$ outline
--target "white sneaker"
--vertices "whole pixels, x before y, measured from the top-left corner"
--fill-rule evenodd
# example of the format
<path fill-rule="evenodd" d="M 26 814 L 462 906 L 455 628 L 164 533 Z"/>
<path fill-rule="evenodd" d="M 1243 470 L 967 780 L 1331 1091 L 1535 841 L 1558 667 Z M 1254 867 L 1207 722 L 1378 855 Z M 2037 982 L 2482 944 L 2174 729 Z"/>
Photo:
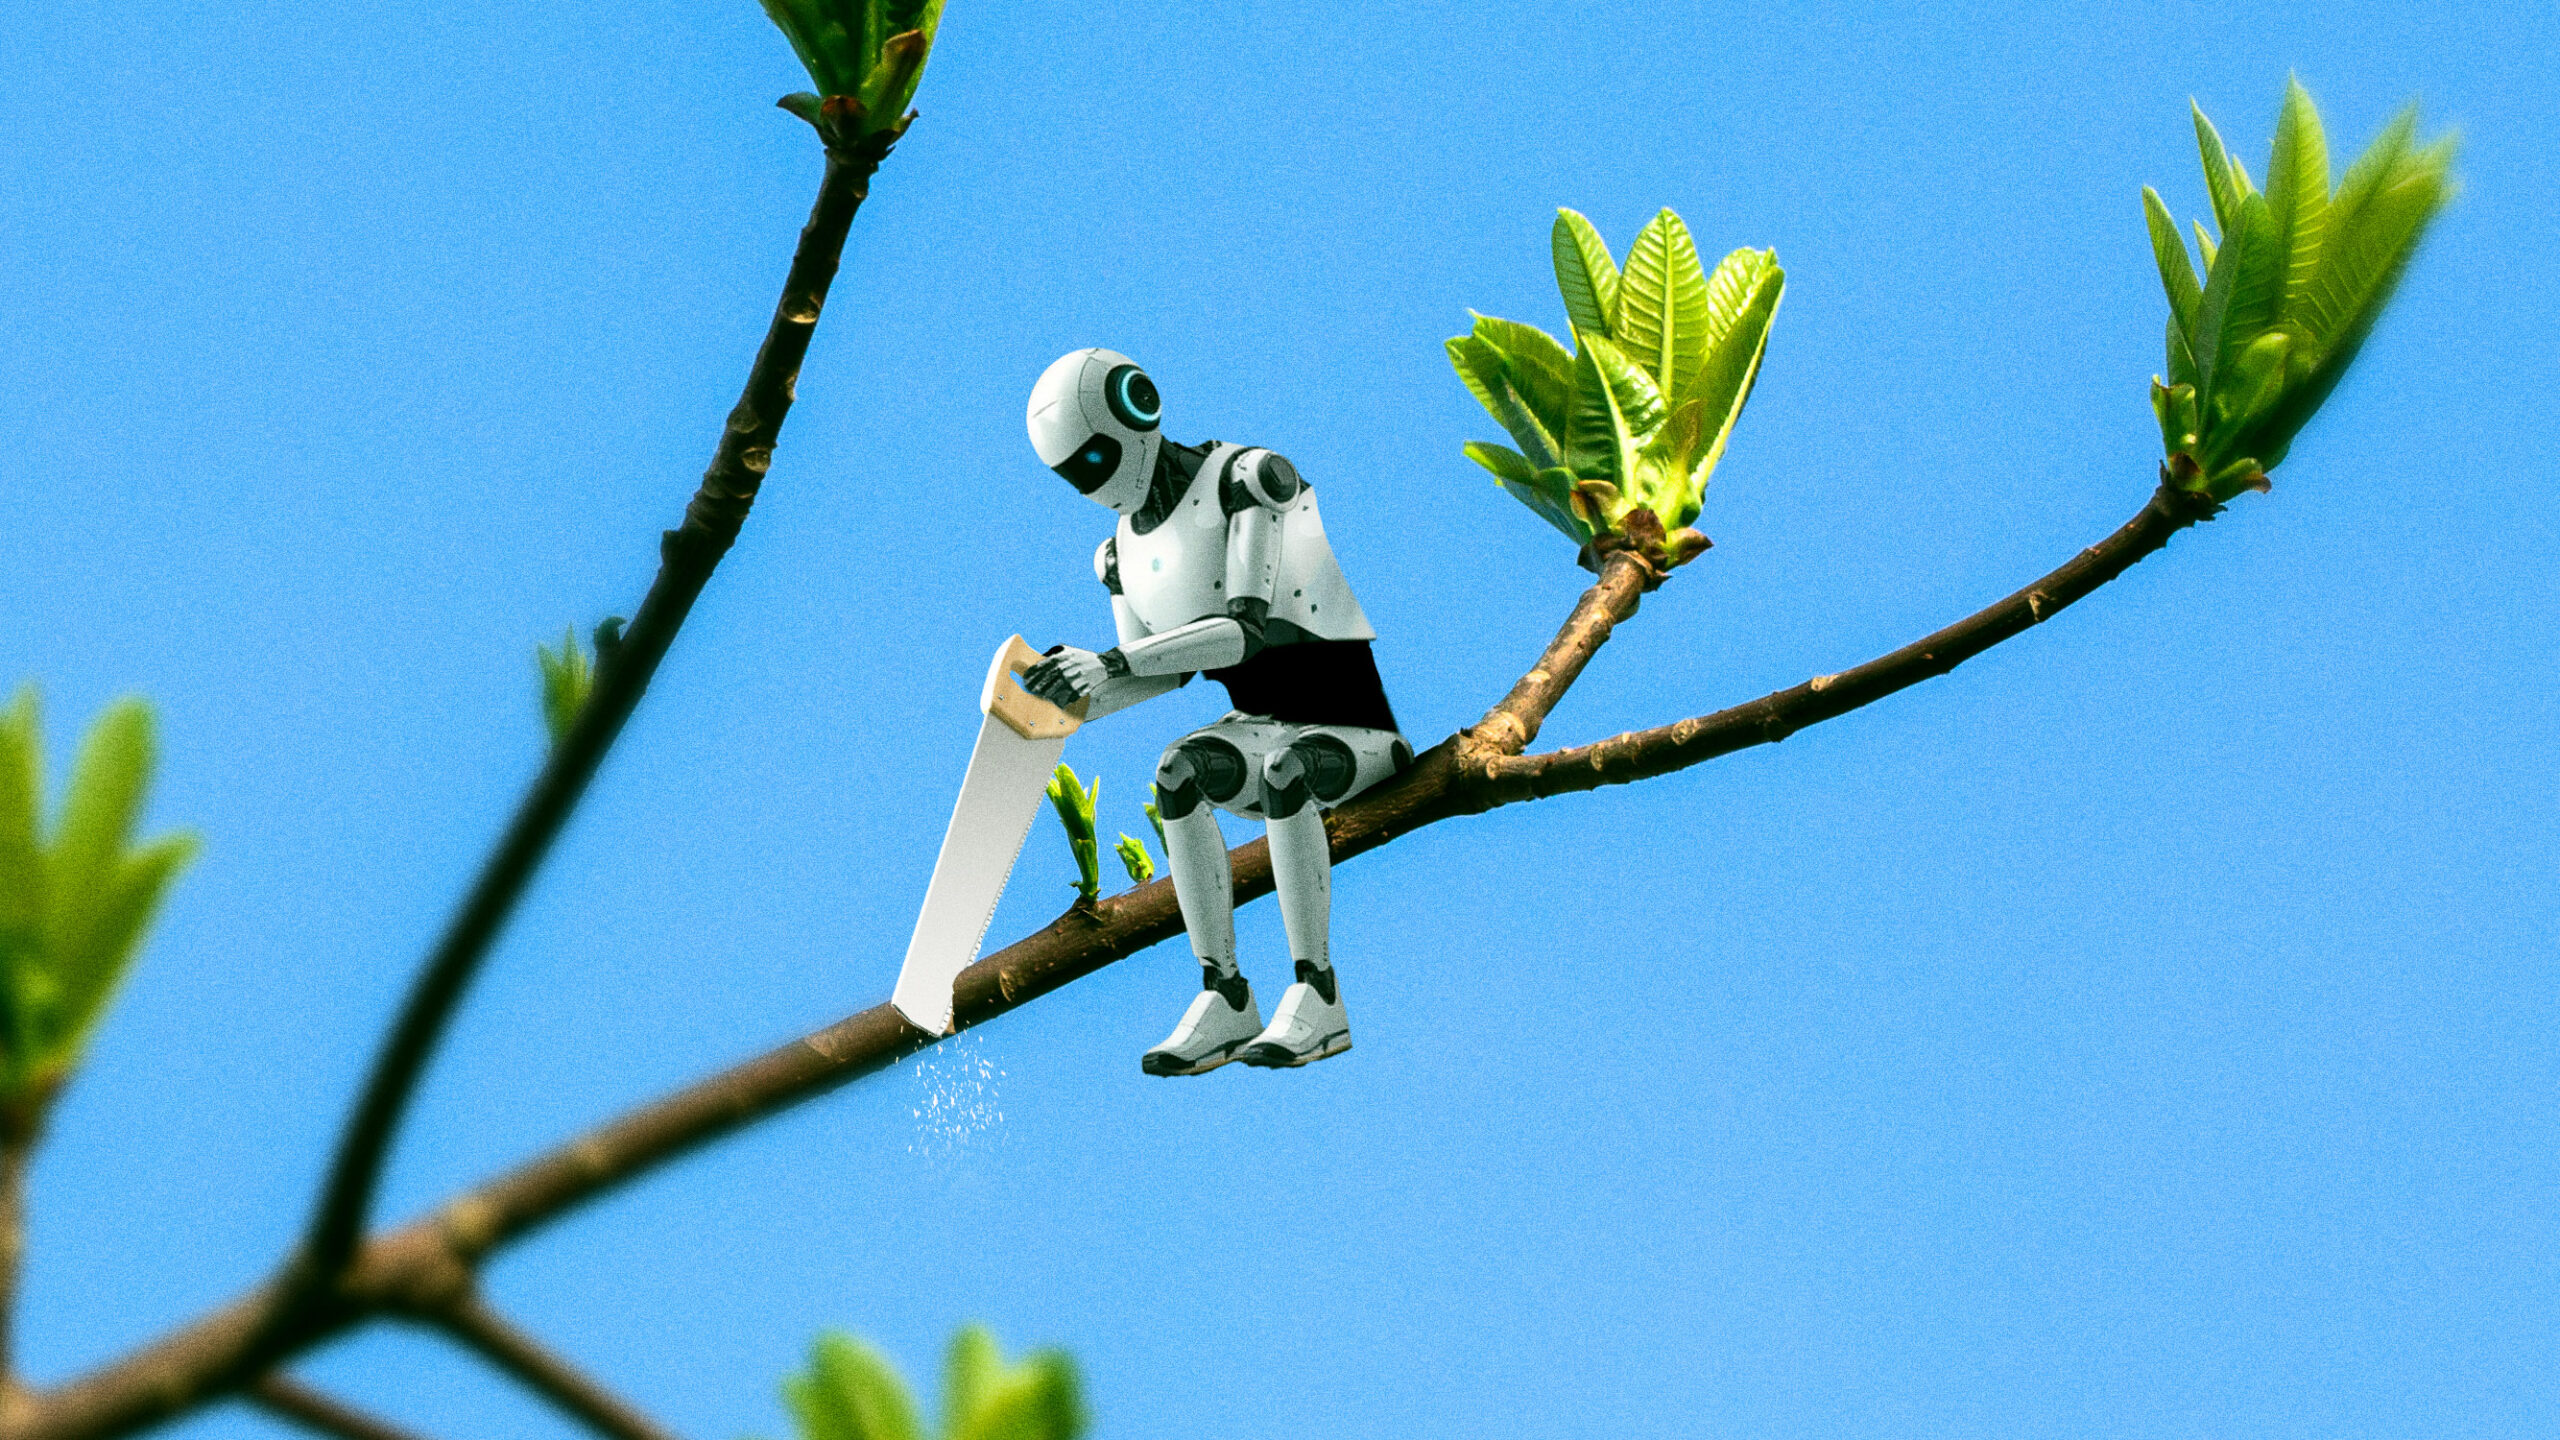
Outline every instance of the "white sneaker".
<path fill-rule="evenodd" d="M 1272 1021 L 1236 1058 L 1248 1064 L 1265 1067 L 1299 1067 L 1351 1049 L 1346 1015 L 1337 990 L 1333 999 L 1327 999 L 1314 984 L 1302 980 L 1288 987 Z"/>
<path fill-rule="evenodd" d="M 1256 1002 L 1246 986 L 1241 1006 L 1233 1004 L 1217 989 L 1205 989 L 1198 994 L 1169 1038 L 1142 1055 L 1142 1070 L 1149 1075 L 1170 1076 L 1203 1074 L 1239 1057 L 1237 1052 L 1255 1040 L 1264 1027 Z"/>

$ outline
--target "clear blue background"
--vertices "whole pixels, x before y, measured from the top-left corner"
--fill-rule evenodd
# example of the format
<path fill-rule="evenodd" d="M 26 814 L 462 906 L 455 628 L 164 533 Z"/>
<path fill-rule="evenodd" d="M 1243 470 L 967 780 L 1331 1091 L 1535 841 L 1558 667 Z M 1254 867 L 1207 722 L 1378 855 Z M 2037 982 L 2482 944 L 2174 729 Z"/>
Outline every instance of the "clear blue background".
<path fill-rule="evenodd" d="M 859 221 L 764 500 L 452 1034 L 388 1176 L 386 1218 L 403 1216 L 633 1103 L 884 996 L 975 724 L 970 698 L 993 642 L 1107 636 L 1088 557 L 1107 519 L 1036 466 L 1019 419 L 1031 379 L 1067 348 L 1113 344 L 1159 376 L 1173 434 L 1273 444 L 1318 484 L 1404 721 L 1426 745 L 1481 713 L 1542 646 L 1581 585 L 1564 546 L 1457 453 L 1493 433 L 1440 355 L 1471 307 L 1561 327 L 1545 255 L 1553 206 L 1582 208 L 1620 250 L 1657 206 L 1680 210 L 1709 251 L 1774 244 L 1792 278 L 1762 383 L 1700 521 L 1718 545 L 1626 625 L 1547 731 L 1560 744 L 1709 710 L 1867 658 L 2005 593 L 2107 533 L 2151 490 L 2160 317 L 2137 186 L 2204 210 L 2185 106 L 2196 95 L 2258 171 L 2287 68 L 2320 99 L 2341 164 L 2408 98 L 2465 133 L 2464 185 L 2361 364 L 2276 478 L 2057 622 L 1857 716 L 1674 778 L 1436 827 L 1344 868 L 1335 933 L 1360 1048 L 1312 1071 L 1159 1082 L 1136 1068 L 1194 983 L 1179 945 L 1149 951 L 933 1057 L 791 1114 L 581 1214 L 495 1263 L 495 1298 L 687 1436 L 782 1431 L 775 1384 L 822 1326 L 857 1329 L 928 1381 L 964 1319 L 1080 1357 L 1105 1436 L 2513 1436 L 2560 1431 L 2553 607 L 2560 21 L 2545 7 L 2096 5 L 1935 14 L 1608 4 L 1243 7 L 955 2 L 903 143 Z M 160 703 L 167 760 L 153 815 L 207 840 L 55 1125 L 35 1179 L 22 1364 L 50 1384 L 255 1282 L 291 1238 L 380 1024 L 541 753 L 532 645 L 636 604 L 759 338 L 819 170 L 812 137 L 769 102 L 806 82 L 754 4 L 83 3 L 28 7 L 0 43 L 0 682 L 41 681 L 58 751 L 117 693 Z M 303 1374 L 440 1438 L 568 1431 L 434 1338 L 391 1328 L 328 1349 Z M 1127 831 L 1157 748 L 1218 706 L 1199 690 L 1101 726 L 1069 751 Z M 1071 865 L 1044 819 L 993 933 L 1020 935 L 1060 907 Z M 1283 955 L 1268 904 L 1245 920 L 1249 970 L 1274 989 Z M 186 1434 L 270 1434 L 234 1407 Z"/>

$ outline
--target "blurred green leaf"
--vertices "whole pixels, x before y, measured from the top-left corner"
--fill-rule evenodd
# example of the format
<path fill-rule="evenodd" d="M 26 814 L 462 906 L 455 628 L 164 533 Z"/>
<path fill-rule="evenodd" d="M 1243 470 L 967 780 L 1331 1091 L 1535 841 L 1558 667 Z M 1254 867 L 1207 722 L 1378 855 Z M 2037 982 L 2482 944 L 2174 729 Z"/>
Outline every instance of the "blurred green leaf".
<path fill-rule="evenodd" d="M 2185 255 L 2157 193 L 2145 188 L 2146 224 L 2172 314 L 2166 330 L 2166 381 L 2153 381 L 2153 406 L 2162 430 L 2166 468 L 2176 482 L 2221 502 L 2248 488 L 2260 488 L 2359 353 L 2429 224 L 2453 194 L 2451 139 L 2416 149 L 2414 109 L 2395 119 L 2331 193 L 2325 135 L 2316 108 L 2297 81 L 2289 78 L 2277 120 L 2265 194 L 2258 193 L 2200 109 L 2194 109 L 2200 158 L 2222 233 L 2218 241 L 2199 221 L 2194 229 L 2207 274 L 2189 312 Z"/>
<path fill-rule="evenodd" d="M 941 1440 L 1078 1440 L 1090 1426 L 1074 1364 L 1060 1352 L 1045 1349 L 1008 1365 L 990 1333 L 972 1324 L 956 1333 L 946 1360 Z M 874 1348 L 842 1333 L 828 1333 L 813 1348 L 808 1372 L 785 1379 L 783 1395 L 799 1426 L 801 1440 L 923 1440 L 924 1434 L 910 1393 L 892 1366 Z"/>
<path fill-rule="evenodd" d="M 73 1068 L 133 960 L 167 890 L 196 850 L 192 836 L 171 835 L 136 844 L 133 837 L 156 758 L 152 716 L 142 700 L 120 700 L 103 713 L 84 740 L 49 839 L 43 822 L 41 729 L 35 693 L 29 687 L 0 716 L 0 1105 L 22 1131 L 39 1122 L 44 1105 Z"/>
<path fill-rule="evenodd" d="M 537 645 L 537 663 L 541 675 L 543 715 L 551 742 L 555 747 L 566 738 L 593 691 L 595 672 L 591 655 L 582 648 L 573 627 L 567 627 L 558 652 L 545 645 Z"/>
<path fill-rule="evenodd" d="M 1149 790 L 1150 799 L 1143 804 L 1143 809 L 1155 833 L 1159 849 L 1170 855 L 1170 848 L 1166 841 L 1165 828 L 1159 811 L 1157 793 L 1154 785 L 1150 783 Z"/>
<path fill-rule="evenodd" d="M 842 1333 L 827 1333 L 814 1344 L 807 1373 L 784 1380 L 784 1398 L 799 1425 L 802 1440 L 924 1440 L 912 1398 L 894 1367 L 871 1346 Z"/>

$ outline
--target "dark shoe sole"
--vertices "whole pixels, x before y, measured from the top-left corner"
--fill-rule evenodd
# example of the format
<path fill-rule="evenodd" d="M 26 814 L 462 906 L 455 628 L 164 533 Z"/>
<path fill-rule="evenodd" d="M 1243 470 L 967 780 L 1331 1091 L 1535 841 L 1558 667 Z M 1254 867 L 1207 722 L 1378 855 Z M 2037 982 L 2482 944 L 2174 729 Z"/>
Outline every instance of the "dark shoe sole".
<path fill-rule="evenodd" d="M 1243 1063 L 1262 1068 L 1297 1068 L 1346 1052 L 1353 1047 L 1344 1030 L 1320 1043 L 1316 1050 L 1304 1055 L 1297 1054 L 1276 1043 L 1255 1044 L 1233 1058 Z"/>
<path fill-rule="evenodd" d="M 1186 1061 L 1171 1053 L 1151 1051 L 1142 1056 L 1142 1071 L 1147 1075 L 1172 1077 L 1204 1074 L 1242 1057 L 1232 1049 L 1193 1061 Z"/>

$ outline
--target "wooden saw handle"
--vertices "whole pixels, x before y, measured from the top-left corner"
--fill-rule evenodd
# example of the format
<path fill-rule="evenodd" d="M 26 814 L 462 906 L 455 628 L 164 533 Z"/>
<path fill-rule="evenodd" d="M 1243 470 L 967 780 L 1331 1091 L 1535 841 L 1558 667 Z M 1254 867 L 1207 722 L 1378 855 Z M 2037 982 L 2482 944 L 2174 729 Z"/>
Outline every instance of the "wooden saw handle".
<path fill-rule="evenodd" d="M 1081 698 L 1064 708 L 1029 693 L 1019 682 L 1019 675 L 1043 658 L 1017 634 L 1009 638 L 996 652 L 981 695 L 981 712 L 996 718 L 1025 739 L 1041 740 L 1062 738 L 1076 732 L 1085 717 L 1090 700 Z"/>

